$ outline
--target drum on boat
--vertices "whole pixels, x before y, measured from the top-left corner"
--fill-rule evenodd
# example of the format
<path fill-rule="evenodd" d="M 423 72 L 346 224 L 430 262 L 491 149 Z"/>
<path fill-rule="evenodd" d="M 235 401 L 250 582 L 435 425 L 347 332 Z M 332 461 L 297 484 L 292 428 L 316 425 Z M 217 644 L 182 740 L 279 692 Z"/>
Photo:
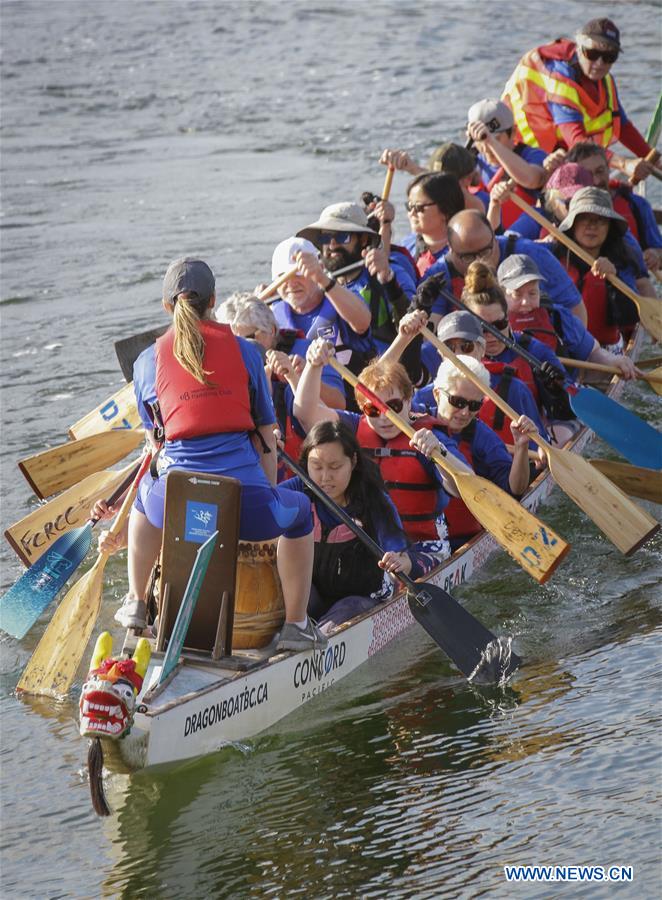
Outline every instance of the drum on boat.
<path fill-rule="evenodd" d="M 285 610 L 281 585 L 276 566 L 277 539 L 269 541 L 259 542 L 239 542 L 238 546 L 233 635 L 232 640 L 233 649 L 252 649 L 264 647 L 270 643 L 276 631 L 280 629 L 285 620 Z"/>

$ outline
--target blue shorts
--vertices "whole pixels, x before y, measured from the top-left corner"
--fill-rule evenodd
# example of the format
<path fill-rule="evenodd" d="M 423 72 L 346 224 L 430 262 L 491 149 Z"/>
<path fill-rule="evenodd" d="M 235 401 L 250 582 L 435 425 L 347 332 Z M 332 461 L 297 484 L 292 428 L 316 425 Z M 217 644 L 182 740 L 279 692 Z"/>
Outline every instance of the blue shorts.
<path fill-rule="evenodd" d="M 309 498 L 302 493 L 290 490 L 261 485 L 250 485 L 242 484 L 239 539 L 247 541 L 269 540 L 282 535 L 288 538 L 298 538 L 309 534 L 313 528 L 312 512 Z M 165 495 L 167 475 L 154 480 L 148 472 L 141 481 L 134 506 L 140 512 L 145 515 L 151 524 L 158 529 L 163 529 Z"/>

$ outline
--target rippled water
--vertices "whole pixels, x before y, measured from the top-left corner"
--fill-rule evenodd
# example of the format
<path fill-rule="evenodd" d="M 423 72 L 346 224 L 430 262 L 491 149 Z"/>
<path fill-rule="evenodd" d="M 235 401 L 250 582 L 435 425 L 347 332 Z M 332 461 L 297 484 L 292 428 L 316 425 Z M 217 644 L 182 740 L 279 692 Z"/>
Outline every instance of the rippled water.
<path fill-rule="evenodd" d="M 656 897 L 660 882 L 660 539 L 626 560 L 608 545 L 572 504 L 556 493 L 543 516 L 574 543 L 574 551 L 549 585 L 538 588 L 502 554 L 457 595 L 487 626 L 510 635 L 529 664 L 507 690 L 490 692 L 466 685 L 421 631 L 413 629 L 350 678 L 247 746 L 165 771 L 110 776 L 108 789 L 115 816 L 101 823 L 91 811 L 84 771 L 85 745 L 77 736 L 75 698 L 61 704 L 17 702 L 12 688 L 45 626 L 41 623 L 21 644 L 2 636 L 2 895 L 9 897 L 165 896 L 460 897 L 552 894 L 551 886 L 507 887 L 502 868 L 507 863 L 634 865 L 635 884 L 618 888 L 621 896 Z M 585 4 L 533 2 L 517 10 L 503 3 L 81 3 L 2 3 L 2 447 L 2 523 L 14 522 L 34 503 L 14 464 L 18 458 L 65 439 L 66 427 L 121 385 L 112 341 L 159 323 L 159 281 L 168 259 L 189 251 L 205 257 L 217 272 L 220 295 L 268 279 L 271 250 L 279 240 L 316 218 L 322 205 L 382 187 L 384 172 L 375 162 L 383 146 L 407 146 L 422 160 L 439 141 L 459 136 L 467 107 L 476 99 L 499 90 L 522 51 L 579 25 L 590 15 Z M 590 12 L 615 16 L 627 47 L 616 71 L 625 109 L 641 129 L 648 123 L 659 87 L 659 5 L 604 3 Z M 124 583 L 123 562 L 110 562 L 101 625 L 108 625 Z M 658 399 L 637 385 L 626 390 L 625 401 L 659 423 Z M 2 546 L 0 585 L 9 586 L 21 570 L 9 548 Z M 574 885 L 572 895 L 606 896 L 608 888 Z M 397 175 L 393 195 L 400 204 L 406 179 Z"/>

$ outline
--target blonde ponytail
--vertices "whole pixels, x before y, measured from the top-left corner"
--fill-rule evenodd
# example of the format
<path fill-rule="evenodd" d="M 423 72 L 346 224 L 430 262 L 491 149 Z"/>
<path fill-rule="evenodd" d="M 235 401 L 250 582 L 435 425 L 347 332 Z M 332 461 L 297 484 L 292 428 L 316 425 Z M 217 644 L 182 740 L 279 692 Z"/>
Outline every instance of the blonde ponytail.
<path fill-rule="evenodd" d="M 205 347 L 204 338 L 199 329 L 200 317 L 193 301 L 180 294 L 175 302 L 173 313 L 174 341 L 173 351 L 175 358 L 185 370 L 189 372 L 196 380 L 205 385 L 211 384 L 207 377 L 212 373 L 203 369 L 203 363 Z"/>

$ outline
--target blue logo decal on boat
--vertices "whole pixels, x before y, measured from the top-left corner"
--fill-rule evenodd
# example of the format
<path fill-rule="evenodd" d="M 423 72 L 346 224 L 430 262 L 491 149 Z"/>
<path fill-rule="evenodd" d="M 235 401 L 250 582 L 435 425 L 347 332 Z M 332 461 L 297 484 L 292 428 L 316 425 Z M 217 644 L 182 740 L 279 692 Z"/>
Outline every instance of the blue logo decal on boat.
<path fill-rule="evenodd" d="M 186 506 L 186 514 L 184 540 L 196 543 L 204 543 L 217 529 L 217 525 L 218 505 L 188 500 Z"/>

